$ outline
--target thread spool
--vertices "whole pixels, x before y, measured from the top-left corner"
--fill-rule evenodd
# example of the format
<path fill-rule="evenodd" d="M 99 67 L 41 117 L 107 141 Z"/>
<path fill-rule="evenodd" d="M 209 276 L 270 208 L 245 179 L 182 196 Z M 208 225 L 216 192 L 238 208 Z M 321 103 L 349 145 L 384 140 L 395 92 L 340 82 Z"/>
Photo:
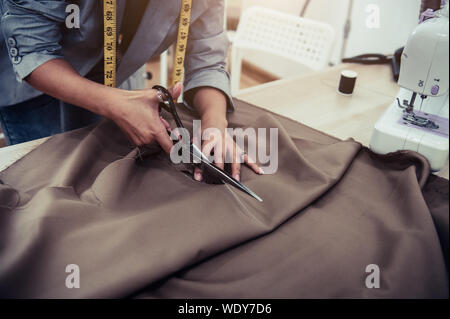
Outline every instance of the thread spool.
<path fill-rule="evenodd" d="M 341 72 L 341 76 L 338 91 L 339 93 L 347 96 L 352 95 L 355 87 L 357 76 L 357 72 L 350 70 L 344 70 Z"/>

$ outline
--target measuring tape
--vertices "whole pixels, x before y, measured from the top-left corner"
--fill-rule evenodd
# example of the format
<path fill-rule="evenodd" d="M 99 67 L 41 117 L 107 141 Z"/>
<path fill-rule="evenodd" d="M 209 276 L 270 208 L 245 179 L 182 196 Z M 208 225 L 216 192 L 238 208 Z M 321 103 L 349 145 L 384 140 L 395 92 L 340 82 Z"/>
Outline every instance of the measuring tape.
<path fill-rule="evenodd" d="M 192 6 L 192 0 L 182 0 L 182 4 L 180 12 L 178 32 L 176 47 L 175 52 L 175 57 L 172 76 L 171 80 L 173 86 L 177 83 L 182 81 L 183 71 L 186 52 L 187 47 L 187 43 L 189 32 L 190 22 Z"/>
<path fill-rule="evenodd" d="M 116 17 L 117 7 L 116 0 L 103 0 L 104 14 L 104 84 L 110 87 L 115 87 L 116 83 L 117 43 L 117 38 Z M 179 19 L 179 23 L 173 71 L 171 80 L 172 86 L 182 81 L 183 73 L 190 24 L 192 5 L 192 0 L 180 0 L 182 1 Z"/>
<path fill-rule="evenodd" d="M 111 87 L 115 87 L 116 83 L 116 74 L 117 52 L 117 36 L 116 19 L 116 15 L 117 7 L 116 0 L 103 0 L 104 20 L 104 85 Z"/>

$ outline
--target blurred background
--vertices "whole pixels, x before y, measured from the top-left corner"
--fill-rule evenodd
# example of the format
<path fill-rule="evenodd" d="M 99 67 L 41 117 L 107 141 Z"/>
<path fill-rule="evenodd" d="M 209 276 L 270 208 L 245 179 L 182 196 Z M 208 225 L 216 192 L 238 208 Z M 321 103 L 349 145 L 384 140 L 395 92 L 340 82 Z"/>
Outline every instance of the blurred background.
<path fill-rule="evenodd" d="M 399 48 L 405 45 L 407 38 L 418 23 L 420 13 L 429 8 L 438 9 L 442 0 L 299 0 L 226 0 L 226 26 L 231 43 L 232 43 L 243 12 L 253 6 L 258 6 L 319 22 L 324 23 L 332 27 L 335 33 L 329 58 L 328 66 L 339 64 L 343 58 L 368 53 L 392 54 Z M 313 71 L 301 63 L 295 62 L 290 59 L 259 51 L 248 49 L 242 49 L 242 72 L 239 85 L 240 89 L 248 88 L 256 85 L 275 80 Z M 160 83 L 160 62 L 158 58 L 150 60 L 147 69 L 153 76 L 148 85 Z M 230 52 L 229 66 L 232 64 Z"/>
<path fill-rule="evenodd" d="M 289 0 L 226 0 L 224 23 L 231 44 L 228 65 L 231 72 L 231 66 L 239 64 L 238 72 L 232 71 L 232 83 L 236 88 L 233 92 L 234 96 L 241 90 L 279 79 L 306 74 L 341 63 L 341 59 L 367 53 L 393 54 L 397 49 L 405 45 L 407 38 L 418 23 L 419 15 L 428 8 L 438 9 L 442 0 Z M 311 65 L 310 61 L 304 61 L 290 57 L 272 53 L 267 50 L 258 50 L 240 47 L 238 60 L 232 53 L 233 46 L 237 47 L 236 32 L 245 11 L 254 6 L 260 6 L 278 12 L 320 23 L 319 27 L 330 27 L 334 33 L 326 40 L 327 52 L 316 52 L 325 56 L 325 62 L 320 65 Z M 170 72 L 173 50 L 169 50 L 166 54 L 152 59 L 147 63 L 143 77 L 144 86 L 149 87 L 160 83 L 164 85 Z M 0 148 L 6 144 L 0 130 Z M 282 44 L 276 43 L 277 48 L 283 50 Z M 250 29 L 246 29 L 252 37 L 251 23 Z M 240 37 L 240 45 L 245 37 Z M 254 26 L 260 29 L 265 26 Z"/>

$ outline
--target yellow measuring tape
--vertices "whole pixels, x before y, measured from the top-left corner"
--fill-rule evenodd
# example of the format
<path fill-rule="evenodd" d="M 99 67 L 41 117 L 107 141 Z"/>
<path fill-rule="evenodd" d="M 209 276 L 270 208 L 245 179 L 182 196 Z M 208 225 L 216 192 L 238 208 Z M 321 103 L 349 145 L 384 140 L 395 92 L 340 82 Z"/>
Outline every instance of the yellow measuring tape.
<path fill-rule="evenodd" d="M 116 0 L 103 0 L 104 10 L 104 84 L 110 87 L 115 87 L 116 83 L 117 43 L 117 38 L 116 17 L 117 7 Z M 180 0 L 182 1 L 179 19 L 179 23 L 173 71 L 171 81 L 172 86 L 182 81 L 185 57 L 189 32 L 192 4 L 192 0 Z"/>
<path fill-rule="evenodd" d="M 116 0 L 103 0 L 104 16 L 104 85 L 111 87 L 115 87 L 116 83 L 116 74 L 117 52 L 117 36 L 116 19 L 116 15 L 117 7 Z"/>
<path fill-rule="evenodd" d="M 192 0 L 182 0 L 182 4 L 180 14 L 177 40 L 175 52 L 175 57 L 172 76 L 171 80 L 172 87 L 177 83 L 182 81 L 183 71 L 188 39 L 190 23 L 192 4 Z"/>

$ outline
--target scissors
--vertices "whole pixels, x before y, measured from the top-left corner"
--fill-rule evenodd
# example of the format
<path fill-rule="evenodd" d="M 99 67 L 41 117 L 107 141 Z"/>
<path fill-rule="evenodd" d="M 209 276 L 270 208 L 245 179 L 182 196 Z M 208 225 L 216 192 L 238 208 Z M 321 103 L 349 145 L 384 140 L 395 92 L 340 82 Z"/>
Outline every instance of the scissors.
<path fill-rule="evenodd" d="M 235 179 L 224 171 L 213 164 L 201 151 L 194 143 L 190 142 L 190 153 L 193 159 L 200 163 L 203 169 L 207 170 L 211 174 L 224 183 L 227 183 L 235 187 L 251 196 L 261 202 L 264 201 L 251 190 L 240 182 Z M 176 106 L 173 98 L 169 91 L 165 88 L 161 86 L 157 85 L 152 88 L 156 90 L 159 102 L 159 112 L 163 109 L 170 113 L 174 119 L 178 128 L 185 128 L 176 110 Z M 174 140 L 174 144 L 176 144 L 177 140 Z"/>

